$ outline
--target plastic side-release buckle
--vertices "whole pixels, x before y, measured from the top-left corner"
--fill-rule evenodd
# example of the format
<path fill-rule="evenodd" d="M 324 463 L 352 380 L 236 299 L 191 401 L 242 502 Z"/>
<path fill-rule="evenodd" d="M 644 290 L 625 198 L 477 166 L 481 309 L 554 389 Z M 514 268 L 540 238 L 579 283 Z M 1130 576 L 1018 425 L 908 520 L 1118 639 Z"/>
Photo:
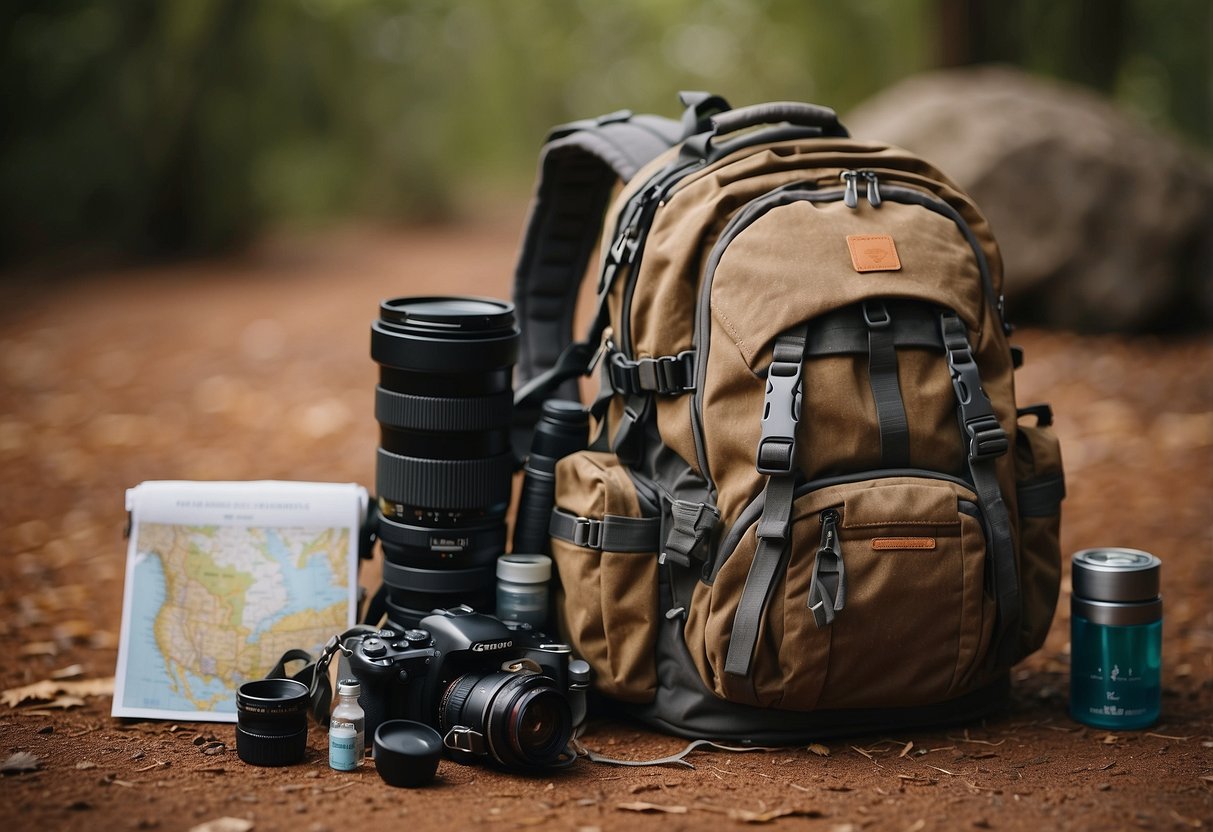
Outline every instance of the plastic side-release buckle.
<path fill-rule="evenodd" d="M 690 566 L 691 557 L 704 558 L 699 545 L 715 526 L 719 519 L 719 510 L 705 503 L 676 500 L 671 505 L 671 515 L 672 527 L 658 559 L 659 564 L 673 562 L 685 568 Z"/>
<path fill-rule="evenodd" d="M 1008 437 L 998 421 L 988 397 L 982 387 L 979 370 L 966 336 L 963 322 L 956 315 L 946 314 L 942 318 L 942 333 L 954 389 L 960 409 L 961 418 L 968 440 L 968 452 L 970 460 L 994 457 L 1006 452 L 1009 446 Z"/>
<path fill-rule="evenodd" d="M 1006 452 L 1009 446 L 1009 441 L 1006 433 L 994 416 L 990 414 L 965 421 L 965 427 L 969 440 L 969 454 L 971 459 L 975 459 L 998 456 Z"/>
<path fill-rule="evenodd" d="M 756 467 L 759 473 L 770 475 L 789 474 L 792 470 L 795 456 L 796 438 L 796 428 L 799 421 L 802 392 L 802 368 L 800 360 L 782 360 L 777 356 L 768 371 L 760 438 L 756 458 Z"/>

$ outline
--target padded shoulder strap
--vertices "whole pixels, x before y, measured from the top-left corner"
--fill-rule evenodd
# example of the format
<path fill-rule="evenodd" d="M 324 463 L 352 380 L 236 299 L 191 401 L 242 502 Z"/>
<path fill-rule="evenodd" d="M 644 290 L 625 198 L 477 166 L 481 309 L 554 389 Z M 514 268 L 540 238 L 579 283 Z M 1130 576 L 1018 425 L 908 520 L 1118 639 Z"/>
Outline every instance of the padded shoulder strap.
<path fill-rule="evenodd" d="M 601 224 L 616 181 L 628 181 L 639 169 L 682 138 L 680 122 L 652 115 L 636 115 L 623 111 L 594 119 L 574 122 L 553 129 L 541 153 L 538 179 L 515 275 L 514 300 L 522 331 L 517 367 L 516 390 L 553 366 L 572 338 L 572 320 L 580 284 L 601 229 Z M 566 380 L 552 395 L 575 400 L 579 398 L 575 379 Z"/>

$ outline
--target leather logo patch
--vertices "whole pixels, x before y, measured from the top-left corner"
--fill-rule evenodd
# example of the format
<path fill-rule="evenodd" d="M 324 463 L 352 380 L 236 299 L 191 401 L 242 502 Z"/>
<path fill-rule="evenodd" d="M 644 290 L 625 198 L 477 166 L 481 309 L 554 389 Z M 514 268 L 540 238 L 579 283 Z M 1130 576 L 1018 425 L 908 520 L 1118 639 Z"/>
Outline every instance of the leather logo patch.
<path fill-rule="evenodd" d="M 854 268 L 857 272 L 896 271 L 902 269 L 893 239 L 890 235 L 847 235 L 846 239 Z"/>
<path fill-rule="evenodd" d="M 873 550 L 932 550 L 936 548 L 936 539 L 929 537 L 893 537 L 889 538 L 872 538 L 871 545 Z"/>

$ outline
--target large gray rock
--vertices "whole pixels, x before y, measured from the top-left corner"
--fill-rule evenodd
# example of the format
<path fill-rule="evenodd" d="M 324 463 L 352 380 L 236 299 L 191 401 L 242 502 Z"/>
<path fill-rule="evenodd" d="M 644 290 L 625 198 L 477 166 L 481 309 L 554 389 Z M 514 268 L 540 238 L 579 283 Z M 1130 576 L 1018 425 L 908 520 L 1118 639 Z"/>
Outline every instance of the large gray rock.
<path fill-rule="evenodd" d="M 901 145 L 935 163 L 970 193 L 991 223 L 1004 255 L 1007 297 L 1012 319 L 1093 331 L 1167 329 L 1180 324 L 1208 326 L 1213 320 L 1213 167 L 1207 157 L 1134 120 L 1102 98 L 1079 88 L 1040 79 L 1010 68 L 986 67 L 936 72 L 907 79 L 866 102 L 843 119 L 853 135 Z"/>

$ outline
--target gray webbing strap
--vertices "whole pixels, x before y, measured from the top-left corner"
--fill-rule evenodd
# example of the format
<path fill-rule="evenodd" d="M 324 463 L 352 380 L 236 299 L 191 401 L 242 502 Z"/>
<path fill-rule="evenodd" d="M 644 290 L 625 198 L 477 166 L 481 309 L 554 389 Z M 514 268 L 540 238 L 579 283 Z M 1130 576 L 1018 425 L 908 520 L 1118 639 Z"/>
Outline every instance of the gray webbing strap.
<path fill-rule="evenodd" d="M 660 518 L 635 518 L 617 515 L 606 515 L 601 519 L 581 517 L 555 507 L 552 512 L 549 530 L 551 536 L 583 548 L 622 553 L 646 553 L 655 555 L 660 546 Z"/>
<path fill-rule="evenodd" d="M 796 428 L 800 420 L 802 368 L 808 327 L 801 325 L 777 338 L 773 351 L 773 360 L 768 370 L 761 435 L 756 463 L 758 470 L 769 475 L 764 491 L 764 507 L 756 528 L 757 546 L 734 618 L 724 672 L 745 677 L 749 672 L 764 613 L 782 571 L 788 550 L 795 485 Z"/>
<path fill-rule="evenodd" d="M 941 314 L 941 331 L 946 349 L 947 360 L 957 400 L 962 431 L 967 442 L 967 457 L 970 476 L 991 535 L 993 588 L 997 602 L 998 616 L 993 644 L 996 667 L 1009 667 L 1014 661 L 1018 643 L 1018 629 L 1021 612 L 1018 572 L 1013 549 L 1010 516 L 1001 492 L 994 461 L 1008 450 L 1009 442 L 981 385 L 980 374 L 969 343 L 964 323 L 953 311 Z"/>
<path fill-rule="evenodd" d="M 734 618 L 725 667 L 725 673 L 742 676 L 748 675 L 763 615 L 775 587 L 787 553 L 794 485 L 794 476 L 770 476 L 766 488 L 764 509 L 758 525 L 758 544 Z"/>
<path fill-rule="evenodd" d="M 630 179 L 642 166 L 678 141 L 681 135 L 680 123 L 669 119 L 623 112 L 573 123 L 553 129 L 542 152 L 539 175 L 515 275 L 514 300 L 522 330 L 517 368 L 517 387 L 552 367 L 572 337 L 572 320 L 579 287 L 600 231 L 603 216 L 616 181 Z M 565 380 L 556 395 L 576 400 L 578 396 L 575 380 Z"/>
<path fill-rule="evenodd" d="M 862 305 L 852 305 L 818 317 L 809 331 L 806 357 L 813 357 L 848 354 L 861 355 L 869 352 L 869 327 L 864 319 Z M 939 328 L 939 310 L 927 304 L 915 301 L 899 301 L 885 298 L 884 304 L 892 318 L 891 330 L 894 346 L 898 349 L 913 348 L 943 351 L 944 347 Z"/>
<path fill-rule="evenodd" d="M 909 467 L 910 448 L 909 427 L 898 380 L 898 363 L 891 317 L 885 303 L 875 300 L 862 303 L 863 315 L 868 328 L 869 356 L 869 382 L 876 409 L 881 443 L 882 465 L 887 468 Z"/>

